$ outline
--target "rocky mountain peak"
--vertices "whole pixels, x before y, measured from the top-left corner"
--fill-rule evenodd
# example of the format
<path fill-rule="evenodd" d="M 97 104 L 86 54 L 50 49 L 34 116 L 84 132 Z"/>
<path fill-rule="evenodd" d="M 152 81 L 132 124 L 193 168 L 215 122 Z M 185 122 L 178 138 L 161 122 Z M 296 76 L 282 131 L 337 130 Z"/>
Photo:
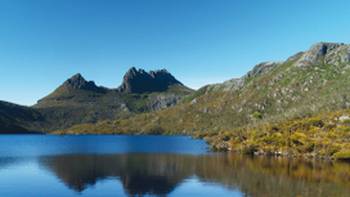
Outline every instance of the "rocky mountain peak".
<path fill-rule="evenodd" d="M 135 67 L 131 67 L 126 73 L 123 78 L 123 80 L 122 85 L 117 89 L 121 92 L 132 93 L 158 92 L 166 91 L 170 86 L 175 85 L 184 85 L 180 82 L 165 69 L 147 72 L 145 70 L 141 69 L 136 69 Z"/>
<path fill-rule="evenodd" d="M 88 82 L 84 79 L 84 77 L 79 73 L 77 73 L 67 80 L 66 80 L 64 84 L 67 85 L 77 88 L 79 88 Z"/>
<path fill-rule="evenodd" d="M 297 67 L 302 67 L 311 65 L 320 64 L 332 64 L 336 65 L 350 62 L 350 45 L 347 45 L 343 43 L 342 43 L 320 42 L 313 45 L 308 51 L 304 52 L 300 59 L 296 62 Z"/>
<path fill-rule="evenodd" d="M 62 86 L 71 89 L 78 89 L 94 91 L 99 91 L 105 88 L 103 88 L 96 86 L 96 85 L 93 81 L 89 81 L 85 80 L 85 78 L 79 73 L 74 75 L 73 76 L 64 82 Z"/>
<path fill-rule="evenodd" d="M 256 77 L 260 75 L 264 74 L 268 72 L 280 64 L 279 62 L 263 62 L 259 64 L 258 64 L 250 71 L 245 75 L 245 78 Z"/>

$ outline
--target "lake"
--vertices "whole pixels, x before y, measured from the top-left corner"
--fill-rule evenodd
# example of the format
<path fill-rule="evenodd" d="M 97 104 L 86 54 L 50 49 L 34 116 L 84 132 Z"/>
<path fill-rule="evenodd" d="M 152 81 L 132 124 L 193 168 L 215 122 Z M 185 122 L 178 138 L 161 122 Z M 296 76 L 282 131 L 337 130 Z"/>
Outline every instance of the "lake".
<path fill-rule="evenodd" d="M 196 140 L 183 136 L 127 136 L 105 135 L 65 136 L 43 135 L 1 135 L 0 140 L 0 196 L 33 196 L 37 197 L 58 196 L 171 196 L 175 197 L 190 196 L 233 196 L 260 196 L 264 197 L 297 196 L 350 196 L 350 167 L 349 163 L 311 162 L 273 158 L 240 156 L 232 154 L 210 152 L 205 142 L 201 140 Z"/>

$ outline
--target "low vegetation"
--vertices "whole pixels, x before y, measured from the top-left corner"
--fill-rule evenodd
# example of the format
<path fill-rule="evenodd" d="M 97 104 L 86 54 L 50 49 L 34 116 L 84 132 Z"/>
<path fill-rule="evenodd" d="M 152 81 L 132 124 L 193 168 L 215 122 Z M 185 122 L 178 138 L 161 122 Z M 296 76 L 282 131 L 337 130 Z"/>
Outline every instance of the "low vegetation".
<path fill-rule="evenodd" d="M 231 151 L 248 154 L 280 156 L 296 157 L 317 158 L 329 159 L 350 160 L 350 110 L 344 110 L 331 113 L 326 113 L 316 116 L 294 119 L 273 124 L 269 123 L 259 124 L 254 126 L 241 128 L 217 133 L 198 133 L 196 136 L 207 140 L 215 150 Z"/>

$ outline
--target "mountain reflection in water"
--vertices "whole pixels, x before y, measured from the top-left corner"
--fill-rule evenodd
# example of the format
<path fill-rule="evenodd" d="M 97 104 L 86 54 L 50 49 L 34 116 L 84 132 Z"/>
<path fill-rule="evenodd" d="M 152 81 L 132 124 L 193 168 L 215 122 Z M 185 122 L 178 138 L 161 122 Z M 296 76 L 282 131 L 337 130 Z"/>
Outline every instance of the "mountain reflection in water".
<path fill-rule="evenodd" d="M 268 197 L 279 196 L 347 196 L 350 192 L 350 166 L 346 163 L 304 162 L 295 160 L 289 161 L 284 159 L 243 157 L 235 155 L 226 154 L 185 155 L 175 154 L 127 154 L 93 155 L 66 155 L 39 157 L 39 164 L 56 175 L 62 182 L 70 188 L 80 193 L 101 180 L 113 178 L 119 179 L 123 186 L 126 193 L 131 196 L 136 196 L 148 194 L 152 195 L 165 196 L 173 191 L 184 182 L 192 177 L 196 177 L 200 182 L 218 184 L 230 190 L 238 190 L 248 196 L 264 196 Z"/>

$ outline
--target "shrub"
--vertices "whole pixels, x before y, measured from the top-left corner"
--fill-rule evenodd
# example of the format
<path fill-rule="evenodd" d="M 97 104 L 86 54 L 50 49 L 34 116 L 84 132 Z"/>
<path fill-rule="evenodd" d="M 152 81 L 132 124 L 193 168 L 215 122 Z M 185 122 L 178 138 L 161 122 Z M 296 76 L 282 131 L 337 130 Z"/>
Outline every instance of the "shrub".
<path fill-rule="evenodd" d="M 252 116 L 254 119 L 262 119 L 263 117 L 262 113 L 257 111 L 253 113 Z"/>
<path fill-rule="evenodd" d="M 350 160 L 350 150 L 342 150 L 338 152 L 336 152 L 333 156 L 334 158 L 340 160 Z"/>
<path fill-rule="evenodd" d="M 294 132 L 291 136 L 290 138 L 293 143 L 297 145 L 302 145 L 306 144 L 307 137 L 304 133 L 298 132 Z"/>

